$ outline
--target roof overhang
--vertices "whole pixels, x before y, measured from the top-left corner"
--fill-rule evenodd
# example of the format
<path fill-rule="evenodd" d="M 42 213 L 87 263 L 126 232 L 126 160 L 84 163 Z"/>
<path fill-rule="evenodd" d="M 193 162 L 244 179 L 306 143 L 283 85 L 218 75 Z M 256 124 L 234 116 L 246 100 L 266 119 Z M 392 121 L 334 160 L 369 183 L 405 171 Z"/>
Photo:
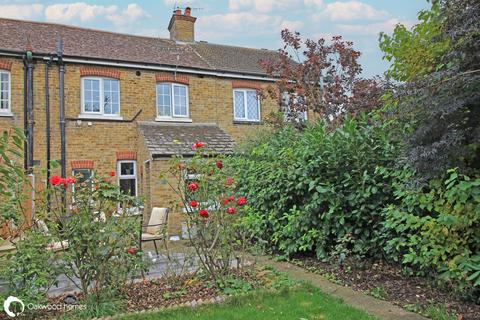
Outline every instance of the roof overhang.
<path fill-rule="evenodd" d="M 84 64 L 127 68 L 148 70 L 161 71 L 166 71 L 182 73 L 226 78 L 245 79 L 258 81 L 275 82 L 277 79 L 257 74 L 240 73 L 218 70 L 211 70 L 196 68 L 192 68 L 177 66 L 163 65 L 143 63 L 98 59 L 81 57 L 63 56 L 63 61 L 67 63 Z M 0 56 L 9 56 L 18 58 L 22 58 L 25 52 L 12 51 L 0 49 Z M 34 53 L 34 58 L 47 61 L 52 59 L 57 62 L 58 58 L 47 53 Z"/>

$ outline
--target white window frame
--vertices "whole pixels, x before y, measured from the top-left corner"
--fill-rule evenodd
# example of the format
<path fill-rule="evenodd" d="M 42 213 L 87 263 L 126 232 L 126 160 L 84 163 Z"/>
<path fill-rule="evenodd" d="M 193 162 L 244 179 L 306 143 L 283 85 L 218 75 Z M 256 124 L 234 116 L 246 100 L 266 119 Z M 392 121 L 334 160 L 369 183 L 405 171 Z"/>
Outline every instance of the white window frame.
<path fill-rule="evenodd" d="M 91 77 L 87 76 L 81 78 L 81 115 L 88 116 L 96 116 L 116 118 L 120 118 L 121 111 L 120 90 L 120 81 L 119 79 L 104 77 Z M 112 80 L 118 82 L 118 113 L 114 114 L 104 114 L 104 103 L 105 99 L 104 92 L 104 80 Z M 85 92 L 85 80 L 93 80 L 100 81 L 99 91 L 100 99 L 100 111 L 98 112 L 89 111 L 85 111 L 85 96 L 84 98 Z"/>
<path fill-rule="evenodd" d="M 260 122 L 261 116 L 261 104 L 260 99 L 258 95 L 258 91 L 254 89 L 243 88 L 233 89 L 233 95 L 234 117 L 234 121 L 253 122 Z M 252 119 L 248 118 L 248 109 L 247 92 L 251 92 L 251 91 L 255 92 L 255 93 L 257 97 L 258 115 L 258 119 Z M 243 118 L 238 118 L 236 115 L 236 111 L 238 107 L 236 106 L 235 95 L 236 92 L 242 92 L 244 96 L 244 107 L 243 105 L 245 117 Z"/>
<path fill-rule="evenodd" d="M 155 103 L 156 107 L 156 120 L 158 121 L 181 120 L 190 122 L 189 93 L 189 89 L 188 85 L 181 84 L 173 82 L 157 82 L 155 87 L 156 99 Z M 160 85 L 166 85 L 164 84 L 170 85 L 170 90 L 171 94 L 170 98 L 171 116 L 160 116 L 158 112 L 158 98 L 157 91 L 158 93 L 157 86 Z M 184 87 L 186 94 L 186 115 L 179 115 L 175 114 L 175 99 L 174 88 L 176 87 Z"/>
<path fill-rule="evenodd" d="M 7 96 L 8 108 L 6 109 L 0 109 L 0 116 L 11 116 L 12 114 L 11 109 L 12 111 L 11 100 L 11 73 L 8 71 L 4 70 L 0 70 L 0 74 L 7 74 L 8 76 L 8 98 Z"/>
<path fill-rule="evenodd" d="M 137 197 L 138 195 L 138 183 L 137 166 L 137 162 L 134 160 L 120 160 L 118 161 L 117 162 L 117 177 L 118 177 L 117 181 L 119 188 L 120 186 L 120 180 L 127 180 L 134 179 L 135 181 L 135 195 L 133 196 Z M 133 175 L 122 175 L 121 172 L 121 164 L 123 164 L 124 163 L 133 163 L 134 173 Z"/>

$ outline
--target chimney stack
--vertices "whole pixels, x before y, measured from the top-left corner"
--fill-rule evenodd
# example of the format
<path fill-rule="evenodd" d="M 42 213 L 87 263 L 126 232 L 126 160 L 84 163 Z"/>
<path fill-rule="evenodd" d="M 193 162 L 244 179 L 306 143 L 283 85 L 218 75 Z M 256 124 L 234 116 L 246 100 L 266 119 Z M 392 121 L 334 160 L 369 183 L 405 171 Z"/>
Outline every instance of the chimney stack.
<path fill-rule="evenodd" d="M 194 31 L 194 26 L 196 18 L 191 16 L 191 8 L 187 7 L 185 10 L 183 16 L 181 9 L 177 9 L 174 11 L 169 24 L 168 29 L 170 33 L 170 39 L 172 40 L 184 42 L 195 42 Z"/>

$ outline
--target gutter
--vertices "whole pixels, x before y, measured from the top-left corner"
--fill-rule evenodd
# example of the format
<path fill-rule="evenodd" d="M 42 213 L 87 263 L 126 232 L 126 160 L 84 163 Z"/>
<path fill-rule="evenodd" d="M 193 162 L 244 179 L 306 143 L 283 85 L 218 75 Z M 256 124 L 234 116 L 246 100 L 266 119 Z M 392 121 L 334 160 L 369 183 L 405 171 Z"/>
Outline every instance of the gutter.
<path fill-rule="evenodd" d="M 142 63 L 116 62 L 113 60 L 100 60 L 84 58 L 67 57 L 63 56 L 63 62 L 82 64 L 129 68 L 159 71 L 177 72 L 181 73 L 202 75 L 231 78 L 240 79 L 253 80 L 275 82 L 277 79 L 259 75 L 252 75 L 245 73 L 237 73 L 228 71 L 216 70 L 207 70 L 191 68 L 180 67 L 160 65 L 154 65 Z M 0 54 L 3 55 L 15 57 L 22 57 L 20 53 L 13 51 L 6 51 L 0 50 Z M 34 57 L 46 60 L 50 60 L 50 54 L 40 54 Z M 54 61 L 58 60 L 54 57 Z"/>

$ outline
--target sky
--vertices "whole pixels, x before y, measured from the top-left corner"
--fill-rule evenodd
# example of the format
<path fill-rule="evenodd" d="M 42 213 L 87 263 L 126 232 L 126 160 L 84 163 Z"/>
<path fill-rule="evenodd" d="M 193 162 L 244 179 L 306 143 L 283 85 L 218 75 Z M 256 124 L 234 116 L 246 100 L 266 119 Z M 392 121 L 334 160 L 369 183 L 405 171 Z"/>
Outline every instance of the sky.
<path fill-rule="evenodd" d="M 378 47 L 378 36 L 381 31 L 391 34 L 396 24 L 401 23 L 410 27 L 416 24 L 418 11 L 429 7 L 427 0 L 182 0 L 131 1 L 133 0 L 112 1 L 108 0 L 98 1 L 68 1 L 0 0 L 0 17 L 38 21 L 46 21 L 131 34 L 168 38 L 169 34 L 167 28 L 174 7 L 192 6 L 192 15 L 198 18 L 195 27 L 195 36 L 197 40 L 256 48 L 277 49 L 283 47 L 279 32 L 285 28 L 300 32 L 303 37 L 317 40 L 321 38 L 330 39 L 335 35 L 341 35 L 345 40 L 354 42 L 354 48 L 362 53 L 360 61 L 364 69 L 363 76 L 368 77 L 383 73 L 388 67 L 388 63 L 382 60 L 382 54 Z"/>

